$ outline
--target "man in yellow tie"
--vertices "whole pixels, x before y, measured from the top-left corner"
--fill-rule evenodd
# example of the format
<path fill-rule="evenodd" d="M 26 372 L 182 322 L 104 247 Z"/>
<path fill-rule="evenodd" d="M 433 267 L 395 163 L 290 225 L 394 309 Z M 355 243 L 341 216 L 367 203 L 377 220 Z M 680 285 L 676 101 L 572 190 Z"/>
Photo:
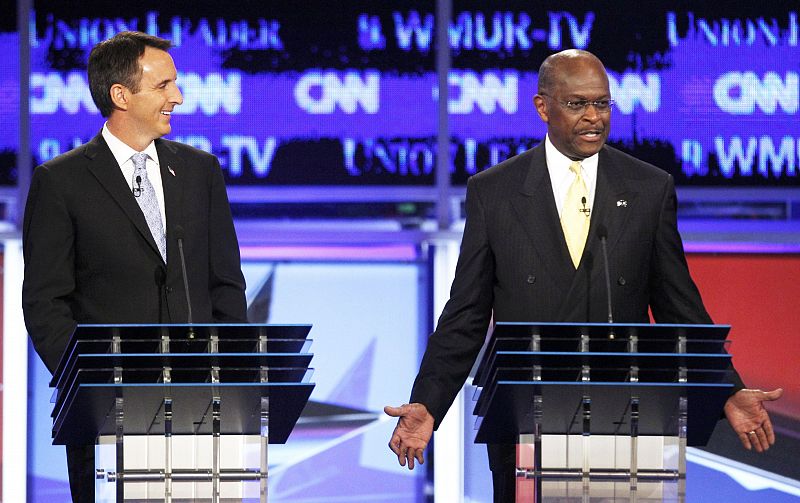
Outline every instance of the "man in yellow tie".
<path fill-rule="evenodd" d="M 543 143 L 470 178 L 467 187 L 465 228 L 451 296 L 430 339 L 408 404 L 384 409 L 390 415 L 400 418 L 388 445 L 404 466 L 423 462 L 423 451 L 464 382 L 483 343 L 491 319 L 498 321 L 607 322 L 607 303 L 599 235 L 606 237 L 612 290 L 613 317 L 616 322 L 648 323 L 648 308 L 658 323 L 712 323 L 688 270 L 677 228 L 675 186 L 670 174 L 604 144 L 609 134 L 613 102 L 605 69 L 597 56 L 582 50 L 568 50 L 549 56 L 540 67 L 534 104 L 541 119 L 547 124 L 547 135 Z M 734 370 L 732 378 L 736 391 L 725 404 L 726 417 L 746 448 L 765 451 L 776 439 L 763 401 L 778 399 L 783 391 L 747 390 Z M 489 445 L 489 463 L 493 474 L 495 502 L 515 501 L 515 446 Z"/>

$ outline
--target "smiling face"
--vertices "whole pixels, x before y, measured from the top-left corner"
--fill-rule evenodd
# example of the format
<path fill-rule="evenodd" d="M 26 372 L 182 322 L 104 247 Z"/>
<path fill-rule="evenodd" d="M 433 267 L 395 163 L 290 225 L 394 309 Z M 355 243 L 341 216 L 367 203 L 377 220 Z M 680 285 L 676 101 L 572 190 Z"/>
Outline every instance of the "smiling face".
<path fill-rule="evenodd" d="M 170 121 L 172 112 L 175 106 L 180 105 L 183 101 L 182 95 L 176 84 L 177 72 L 171 56 L 165 51 L 148 46 L 139 60 L 141 71 L 141 81 L 136 92 L 118 83 L 112 89 L 112 98 L 117 106 L 109 120 L 109 130 L 134 149 L 141 151 L 155 139 L 170 133 L 171 129 Z"/>
<path fill-rule="evenodd" d="M 596 57 L 584 52 L 564 56 L 560 54 L 553 57 L 547 89 L 539 89 L 539 93 L 533 99 L 540 118 L 547 123 L 549 137 L 554 146 L 563 154 L 573 160 L 580 160 L 596 154 L 606 142 L 610 129 L 610 109 L 600 113 L 594 106 L 575 112 L 562 105 L 566 102 L 607 100 L 611 99 L 608 78 L 602 63 Z"/>

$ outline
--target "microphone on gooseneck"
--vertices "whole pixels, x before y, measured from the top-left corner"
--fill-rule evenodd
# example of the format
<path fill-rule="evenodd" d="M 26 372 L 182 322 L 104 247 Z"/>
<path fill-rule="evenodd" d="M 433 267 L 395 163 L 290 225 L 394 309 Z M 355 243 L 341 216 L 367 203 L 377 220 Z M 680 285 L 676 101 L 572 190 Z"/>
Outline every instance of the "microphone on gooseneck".
<path fill-rule="evenodd" d="M 191 325 L 193 324 L 192 307 L 189 289 L 187 271 L 183 247 L 184 233 L 184 229 L 179 225 L 172 228 L 177 241 L 182 274 L 184 288 L 187 305 L 187 323 L 190 325 L 188 333 L 188 338 L 194 338 L 195 334 L 194 329 Z"/>
<path fill-rule="evenodd" d="M 612 303 L 610 281 L 610 273 L 608 261 L 607 243 L 608 233 L 607 229 L 602 223 L 598 227 L 598 236 L 601 241 L 604 266 L 605 280 L 607 299 L 607 320 L 609 324 L 613 324 L 613 318 Z M 609 328 L 609 339 L 615 339 L 613 328 Z"/>
<path fill-rule="evenodd" d="M 165 305 L 166 299 L 165 293 L 166 281 L 166 267 L 162 264 L 158 264 L 154 270 L 154 280 L 159 292 L 158 315 L 158 322 L 163 324 L 164 320 Z"/>

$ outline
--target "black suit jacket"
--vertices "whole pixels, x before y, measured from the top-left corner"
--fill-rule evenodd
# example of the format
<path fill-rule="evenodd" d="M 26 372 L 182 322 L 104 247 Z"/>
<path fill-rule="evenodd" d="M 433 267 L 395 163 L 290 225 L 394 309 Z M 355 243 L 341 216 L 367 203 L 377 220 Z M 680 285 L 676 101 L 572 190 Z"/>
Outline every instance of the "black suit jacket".
<path fill-rule="evenodd" d="M 425 404 L 438 426 L 465 380 L 484 341 L 492 315 L 495 321 L 607 322 L 607 299 L 599 228 L 606 228 L 614 322 L 649 323 L 648 306 L 658 323 L 712 323 L 689 273 L 676 220 L 676 196 L 672 177 L 667 173 L 606 145 L 600 152 L 594 201 L 586 247 L 577 270 L 573 266 L 559 220 L 545 160 L 544 143 L 468 179 L 466 203 L 467 218 L 451 295 L 430 338 L 409 400 Z M 743 386 L 737 376 L 733 376 L 738 389 Z"/>
<path fill-rule="evenodd" d="M 192 147 L 161 139 L 155 141 L 163 182 L 167 235 L 167 264 L 162 260 L 144 217 L 112 153 L 100 134 L 87 143 L 40 166 L 34 172 L 26 205 L 23 228 L 25 271 L 22 296 L 25 322 L 35 348 L 50 371 L 54 370 L 77 323 L 187 323 L 187 307 L 175 232 L 177 225 L 184 229 L 184 249 L 194 322 L 246 322 L 246 305 L 238 245 L 221 171 L 216 157 Z"/>

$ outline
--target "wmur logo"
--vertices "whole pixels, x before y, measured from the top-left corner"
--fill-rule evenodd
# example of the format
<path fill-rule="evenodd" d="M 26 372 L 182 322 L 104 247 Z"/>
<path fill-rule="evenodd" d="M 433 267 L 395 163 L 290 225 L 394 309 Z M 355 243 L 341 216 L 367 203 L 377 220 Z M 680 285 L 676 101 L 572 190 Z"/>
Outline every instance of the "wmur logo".
<path fill-rule="evenodd" d="M 380 101 L 380 75 L 378 71 L 371 70 L 363 71 L 350 70 L 342 72 L 331 70 L 311 70 L 304 73 L 295 85 L 294 90 L 295 103 L 302 109 L 310 114 L 330 114 L 335 112 L 337 108 L 346 114 L 355 114 L 360 110 L 368 114 L 375 114 L 379 111 Z"/>
<path fill-rule="evenodd" d="M 452 114 L 470 114 L 477 108 L 484 114 L 492 114 L 499 108 L 507 114 L 516 113 L 518 108 L 518 75 L 514 72 L 483 72 L 480 76 L 477 72 L 466 70 L 468 71 L 451 71 L 448 75 L 448 83 L 454 97 L 448 100 L 448 111 Z"/>
<path fill-rule="evenodd" d="M 539 12 L 534 19 L 526 12 L 496 11 L 492 13 L 477 11 L 461 11 L 446 25 L 450 47 L 455 50 L 504 51 L 527 51 L 537 44 L 546 44 L 552 51 L 565 47 L 584 48 L 588 46 L 595 17 L 592 11 L 585 12 L 581 21 L 578 16 L 565 11 L 551 11 Z M 400 50 L 428 52 L 434 47 L 434 14 L 411 10 L 406 13 L 395 11 L 393 15 L 395 38 Z M 381 28 L 379 18 L 369 18 L 362 15 L 359 26 L 361 47 L 365 49 L 383 48 L 386 44 L 379 36 Z"/>
<path fill-rule="evenodd" d="M 63 74 L 56 72 L 32 72 L 30 79 L 30 109 L 32 114 L 51 115 L 62 111 L 69 115 L 74 115 L 83 112 L 94 114 L 99 113 L 93 102 L 86 76 L 79 72 L 70 72 Z M 184 103 L 175 110 L 179 114 L 191 114 L 201 111 L 204 115 L 209 116 L 224 112 L 230 114 L 238 114 L 241 108 L 241 75 L 236 72 L 230 72 L 224 75 L 219 73 L 209 73 L 204 77 L 196 73 L 178 73 L 178 85 L 184 97 Z"/>
<path fill-rule="evenodd" d="M 766 135 L 758 137 L 746 137 L 734 136 L 728 139 L 721 137 L 714 137 L 714 143 L 719 163 L 720 173 L 728 179 L 737 173 L 742 176 L 750 177 L 757 173 L 762 177 L 772 176 L 778 178 L 796 175 L 797 160 L 800 156 L 800 141 L 791 136 L 776 138 Z"/>
<path fill-rule="evenodd" d="M 714 101 L 721 110 L 734 115 L 748 115 L 754 113 L 756 106 L 765 114 L 775 114 L 780 104 L 780 109 L 787 114 L 796 114 L 798 109 L 800 90 L 800 79 L 797 72 L 786 72 L 785 79 L 775 72 L 766 72 L 762 79 L 752 71 L 744 72 L 733 71 L 722 74 L 716 81 L 713 90 Z"/>

